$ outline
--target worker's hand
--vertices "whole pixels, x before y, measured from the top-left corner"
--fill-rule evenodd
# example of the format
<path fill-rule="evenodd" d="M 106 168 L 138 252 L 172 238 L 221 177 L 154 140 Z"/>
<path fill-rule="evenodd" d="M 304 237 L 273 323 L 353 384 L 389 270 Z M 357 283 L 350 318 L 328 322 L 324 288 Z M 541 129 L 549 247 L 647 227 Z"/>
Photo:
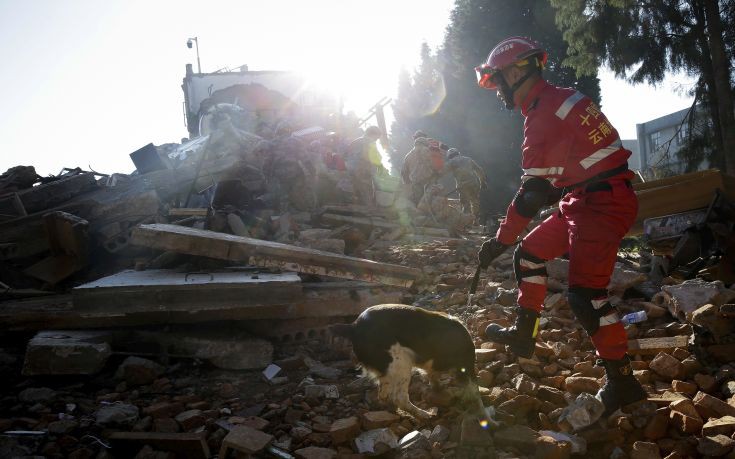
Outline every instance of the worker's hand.
<path fill-rule="evenodd" d="M 481 268 L 486 269 L 490 264 L 494 260 L 506 250 L 508 246 L 498 241 L 496 237 L 494 237 L 484 241 L 478 254 L 478 261 Z"/>

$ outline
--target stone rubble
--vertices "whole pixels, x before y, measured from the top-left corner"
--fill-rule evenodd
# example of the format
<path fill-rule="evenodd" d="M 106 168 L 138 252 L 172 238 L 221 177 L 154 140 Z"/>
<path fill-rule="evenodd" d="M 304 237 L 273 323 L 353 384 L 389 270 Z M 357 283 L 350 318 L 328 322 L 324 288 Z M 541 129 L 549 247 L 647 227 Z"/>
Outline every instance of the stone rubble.
<path fill-rule="evenodd" d="M 431 389 L 427 378 L 417 373 L 411 386 L 411 399 L 423 409 L 438 408 L 436 415 L 425 422 L 378 402 L 374 382 L 361 376 L 347 352 L 323 337 L 307 337 L 298 342 L 274 344 L 273 361 L 254 370 L 222 369 L 202 360 L 112 355 L 100 373 L 75 379 L 53 379 L 21 374 L 23 348 L 3 341 L 1 365 L 6 374 L 0 408 L 0 456 L 38 455 L 50 458 L 121 458 L 120 448 L 133 443 L 110 439 L 114 432 L 169 435 L 170 444 L 186 444 L 193 457 L 250 455 L 254 457 L 307 458 L 357 458 L 386 454 L 401 458 L 483 457 L 563 458 L 576 457 L 625 458 L 734 457 L 735 445 L 735 365 L 715 359 L 707 349 L 735 342 L 724 325 L 706 318 L 713 316 L 732 321 L 709 296 L 691 312 L 694 325 L 664 313 L 650 314 L 646 322 L 626 326 L 630 339 L 655 340 L 713 329 L 692 346 L 631 355 L 633 371 L 648 393 L 650 398 L 605 418 L 595 394 L 605 380 L 604 371 L 598 366 L 591 341 L 575 319 L 564 297 L 564 278 L 552 278 L 533 358 L 517 358 L 504 347 L 484 340 L 481 333 L 489 323 L 513 324 L 516 288 L 508 254 L 501 256 L 485 274 L 471 305 L 467 306 L 467 287 L 473 272 L 477 240 L 388 245 L 369 254 L 377 261 L 421 267 L 424 277 L 406 298 L 409 303 L 458 316 L 475 339 L 478 381 L 483 402 L 489 408 L 487 424 L 482 425 L 452 398 L 451 379 L 441 378 L 441 393 Z M 634 285 L 619 294 L 618 307 L 622 313 L 661 307 L 635 294 Z M 135 445 L 131 457 L 180 457 L 163 441 Z M 729 289 L 718 284 L 718 296 L 729 296 Z M 623 274 L 636 283 L 639 276 Z M 35 432 L 32 438 L 17 431 Z M 679 298 L 677 308 L 687 309 Z"/>

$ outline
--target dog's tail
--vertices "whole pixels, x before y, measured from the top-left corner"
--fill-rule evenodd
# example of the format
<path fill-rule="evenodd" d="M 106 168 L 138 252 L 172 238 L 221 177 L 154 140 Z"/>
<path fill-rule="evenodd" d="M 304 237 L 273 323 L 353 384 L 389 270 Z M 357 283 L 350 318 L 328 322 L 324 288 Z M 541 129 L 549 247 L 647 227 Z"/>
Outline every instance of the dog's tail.
<path fill-rule="evenodd" d="M 347 324 L 333 324 L 328 327 L 330 334 L 334 337 L 340 337 L 348 339 L 351 341 L 353 337 L 354 331 L 354 326 L 351 322 Z"/>

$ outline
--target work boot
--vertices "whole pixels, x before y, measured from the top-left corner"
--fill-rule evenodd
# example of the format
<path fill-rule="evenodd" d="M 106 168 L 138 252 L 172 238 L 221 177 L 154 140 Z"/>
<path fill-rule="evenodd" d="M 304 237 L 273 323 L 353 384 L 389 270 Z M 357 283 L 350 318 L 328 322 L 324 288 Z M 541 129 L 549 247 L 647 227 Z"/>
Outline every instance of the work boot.
<path fill-rule="evenodd" d="M 605 406 L 605 411 L 604 416 L 608 416 L 620 408 L 627 405 L 647 398 L 647 394 L 633 374 L 629 358 L 626 354 L 621 360 L 613 360 L 601 359 L 597 360 L 597 364 L 605 368 L 607 377 L 607 381 L 603 387 L 599 390 L 596 396 Z"/>
<path fill-rule="evenodd" d="M 535 340 L 538 329 L 539 313 L 531 310 L 519 307 L 517 311 L 517 317 L 514 326 L 503 328 L 496 324 L 489 324 L 485 331 L 485 335 L 488 340 L 493 342 L 510 346 L 511 351 L 518 356 L 526 358 L 531 358 L 535 349 Z"/>

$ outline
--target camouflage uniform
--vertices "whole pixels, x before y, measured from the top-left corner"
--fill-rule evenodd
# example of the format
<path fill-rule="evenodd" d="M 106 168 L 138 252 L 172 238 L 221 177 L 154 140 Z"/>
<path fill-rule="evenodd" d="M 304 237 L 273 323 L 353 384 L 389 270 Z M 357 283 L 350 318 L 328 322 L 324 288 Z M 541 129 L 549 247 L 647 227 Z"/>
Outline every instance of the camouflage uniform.
<path fill-rule="evenodd" d="M 402 181 L 411 186 L 411 199 L 414 204 L 418 204 L 423 196 L 426 185 L 434 182 L 436 178 L 436 173 L 432 167 L 428 139 L 421 136 L 414 141 L 414 148 L 406 155 L 401 172 Z"/>
<path fill-rule="evenodd" d="M 446 164 L 449 171 L 453 174 L 463 211 L 470 213 L 475 217 L 479 216 L 480 208 L 479 196 L 481 187 L 486 187 L 486 182 L 484 170 L 474 161 L 471 158 L 457 154 L 449 159 Z"/>
<path fill-rule="evenodd" d="M 375 191 L 373 179 L 377 172 L 384 170 L 382 163 L 380 154 L 377 148 L 376 141 L 366 136 L 362 136 L 354 140 L 348 147 L 348 156 L 346 159 L 346 167 L 352 180 L 355 194 L 360 203 L 369 206 L 375 205 Z"/>

